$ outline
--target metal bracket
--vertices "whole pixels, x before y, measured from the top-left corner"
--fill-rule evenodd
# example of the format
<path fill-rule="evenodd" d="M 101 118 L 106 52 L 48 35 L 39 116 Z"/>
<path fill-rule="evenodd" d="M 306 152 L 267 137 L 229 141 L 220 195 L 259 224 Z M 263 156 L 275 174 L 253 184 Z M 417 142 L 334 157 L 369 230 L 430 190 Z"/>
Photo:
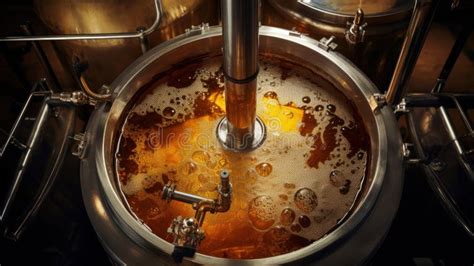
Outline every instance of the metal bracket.
<path fill-rule="evenodd" d="M 405 98 L 402 98 L 402 99 L 399 104 L 396 105 L 394 110 L 394 114 L 399 115 L 397 114 L 402 114 L 410 112 L 409 111 L 409 109 L 407 107 L 407 103 Z"/>
<path fill-rule="evenodd" d="M 332 51 L 336 49 L 338 45 L 334 42 L 335 38 L 335 36 L 331 36 L 330 38 L 326 38 L 324 37 L 319 40 L 318 46 L 326 51 L 332 50 Z"/>
<path fill-rule="evenodd" d="M 289 36 L 297 37 L 308 36 L 308 34 L 304 33 L 302 33 L 296 30 L 296 28 L 292 28 L 289 32 Z"/>
<path fill-rule="evenodd" d="M 191 28 L 189 28 L 185 29 L 185 33 L 187 36 L 191 36 L 198 35 L 204 33 L 209 30 L 210 26 L 209 27 L 209 23 L 203 23 L 199 25 L 192 25 Z"/>
<path fill-rule="evenodd" d="M 300 32 L 294 31 L 289 31 L 289 36 L 297 37 L 301 37 L 302 34 Z"/>
<path fill-rule="evenodd" d="M 410 164 L 417 164 L 421 162 L 422 160 L 418 158 L 410 158 L 410 157 L 413 153 L 412 154 L 412 150 L 414 146 L 412 143 L 403 143 L 402 146 L 402 154 L 405 161 L 406 162 Z"/>
<path fill-rule="evenodd" d="M 86 147 L 87 141 L 84 133 L 76 133 L 72 138 L 76 144 L 76 146 L 74 150 L 73 149 L 72 154 L 80 159 L 83 159 L 85 154 Z"/>
<path fill-rule="evenodd" d="M 381 108 L 387 104 L 386 94 L 375 93 L 370 97 L 369 102 L 369 104 L 373 112 Z"/>

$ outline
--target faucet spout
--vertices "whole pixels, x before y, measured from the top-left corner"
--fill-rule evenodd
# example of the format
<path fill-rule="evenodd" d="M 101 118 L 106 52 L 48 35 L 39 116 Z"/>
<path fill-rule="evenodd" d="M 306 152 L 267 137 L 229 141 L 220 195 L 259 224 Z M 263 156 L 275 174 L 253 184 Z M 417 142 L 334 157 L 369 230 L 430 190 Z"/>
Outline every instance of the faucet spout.
<path fill-rule="evenodd" d="M 195 195 L 179 191 L 176 190 L 176 186 L 168 183 L 163 189 L 162 198 L 168 201 L 175 200 L 186 203 L 191 204 L 193 208 L 196 212 L 194 217 L 184 218 L 179 216 L 174 219 L 167 231 L 174 236 L 173 242 L 175 246 L 172 255 L 173 259 L 178 263 L 182 263 L 183 257 L 193 257 L 197 248 L 202 240 L 205 238 L 205 233 L 202 228 L 206 213 L 225 212 L 229 210 L 231 206 L 232 190 L 232 184 L 230 183 L 228 171 L 224 170 L 220 172 L 221 183 L 217 188 L 219 195 L 217 199 L 209 199 Z"/>

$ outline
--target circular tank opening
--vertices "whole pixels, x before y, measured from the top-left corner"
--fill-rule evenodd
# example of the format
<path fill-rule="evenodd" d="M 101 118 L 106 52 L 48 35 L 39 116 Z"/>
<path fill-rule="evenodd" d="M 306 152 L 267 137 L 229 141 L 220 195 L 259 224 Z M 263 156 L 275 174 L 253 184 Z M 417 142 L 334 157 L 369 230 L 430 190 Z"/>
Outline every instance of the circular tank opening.
<path fill-rule="evenodd" d="M 233 187 L 231 210 L 223 213 L 207 214 L 203 226 L 206 237 L 197 249 L 199 253 L 223 258 L 242 259 L 266 258 L 291 252 L 309 245 L 336 228 L 352 209 L 365 178 L 370 157 L 370 141 L 361 119 L 353 104 L 326 79 L 304 67 L 274 56 L 261 56 L 257 96 L 257 114 L 265 123 L 267 130 L 266 140 L 261 147 L 251 152 L 239 153 L 225 150 L 218 141 L 214 132 L 219 121 L 225 114 L 222 57 L 207 57 L 185 61 L 156 76 L 141 88 L 129 106 L 116 147 L 116 170 L 121 190 L 133 214 L 163 240 L 173 242 L 173 237 L 166 231 L 176 216 L 193 217 L 194 211 L 191 205 L 179 202 L 162 200 L 161 193 L 164 185 L 171 182 L 181 191 L 212 199 L 217 198 L 217 188 L 220 170 L 228 169 Z"/>

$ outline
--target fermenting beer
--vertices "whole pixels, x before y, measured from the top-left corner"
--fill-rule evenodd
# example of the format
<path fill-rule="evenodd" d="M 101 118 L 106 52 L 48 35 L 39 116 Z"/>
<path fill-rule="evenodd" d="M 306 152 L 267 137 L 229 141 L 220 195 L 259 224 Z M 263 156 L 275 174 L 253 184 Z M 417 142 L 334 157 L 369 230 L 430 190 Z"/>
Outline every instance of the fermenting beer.
<path fill-rule="evenodd" d="M 217 186 L 219 182 L 219 172 L 223 169 L 229 170 L 233 191 L 231 210 L 224 213 L 206 214 L 203 227 L 206 236 L 198 248 L 198 252 L 213 256 L 236 259 L 248 259 L 269 257 L 291 252 L 306 246 L 321 238 L 340 224 L 351 209 L 365 176 L 369 158 L 369 138 L 359 116 L 348 99 L 323 77 L 306 68 L 281 59 L 261 56 L 257 95 L 257 114 L 266 125 L 266 138 L 262 146 L 250 152 L 234 152 L 225 150 L 220 144 L 216 136 L 216 125 L 225 114 L 224 81 L 221 65 L 223 58 L 217 57 L 196 59 L 175 66 L 169 70 L 156 76 L 154 80 L 144 86 L 124 121 L 116 153 L 116 171 L 122 191 L 132 213 L 158 236 L 170 242 L 174 238 L 166 232 L 174 217 L 194 217 L 194 211 L 191 205 L 175 201 L 167 202 L 161 199 L 163 185 L 173 182 L 178 190 L 212 199 L 217 198 Z"/>

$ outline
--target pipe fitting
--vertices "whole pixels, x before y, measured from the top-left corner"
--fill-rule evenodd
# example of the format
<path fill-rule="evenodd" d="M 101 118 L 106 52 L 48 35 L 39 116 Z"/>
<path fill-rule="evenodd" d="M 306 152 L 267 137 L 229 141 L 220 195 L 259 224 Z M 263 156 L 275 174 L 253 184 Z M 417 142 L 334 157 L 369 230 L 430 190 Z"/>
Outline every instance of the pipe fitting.
<path fill-rule="evenodd" d="M 172 256 L 174 260 L 178 263 L 182 262 L 183 257 L 192 257 L 200 243 L 205 237 L 204 232 L 201 227 L 204 221 L 205 216 L 207 212 L 213 213 L 218 212 L 225 212 L 229 210 L 231 205 L 232 191 L 232 185 L 229 179 L 229 171 L 223 170 L 220 174 L 221 183 L 218 187 L 217 190 L 219 194 L 218 198 L 213 200 L 179 191 L 176 190 L 176 185 L 170 184 L 165 185 L 162 192 L 162 198 L 170 202 L 171 200 L 175 200 L 186 203 L 192 204 L 192 208 L 196 211 L 194 217 L 186 218 L 179 216 L 174 219 L 167 231 L 174 236 L 173 243 L 175 246 Z"/>

